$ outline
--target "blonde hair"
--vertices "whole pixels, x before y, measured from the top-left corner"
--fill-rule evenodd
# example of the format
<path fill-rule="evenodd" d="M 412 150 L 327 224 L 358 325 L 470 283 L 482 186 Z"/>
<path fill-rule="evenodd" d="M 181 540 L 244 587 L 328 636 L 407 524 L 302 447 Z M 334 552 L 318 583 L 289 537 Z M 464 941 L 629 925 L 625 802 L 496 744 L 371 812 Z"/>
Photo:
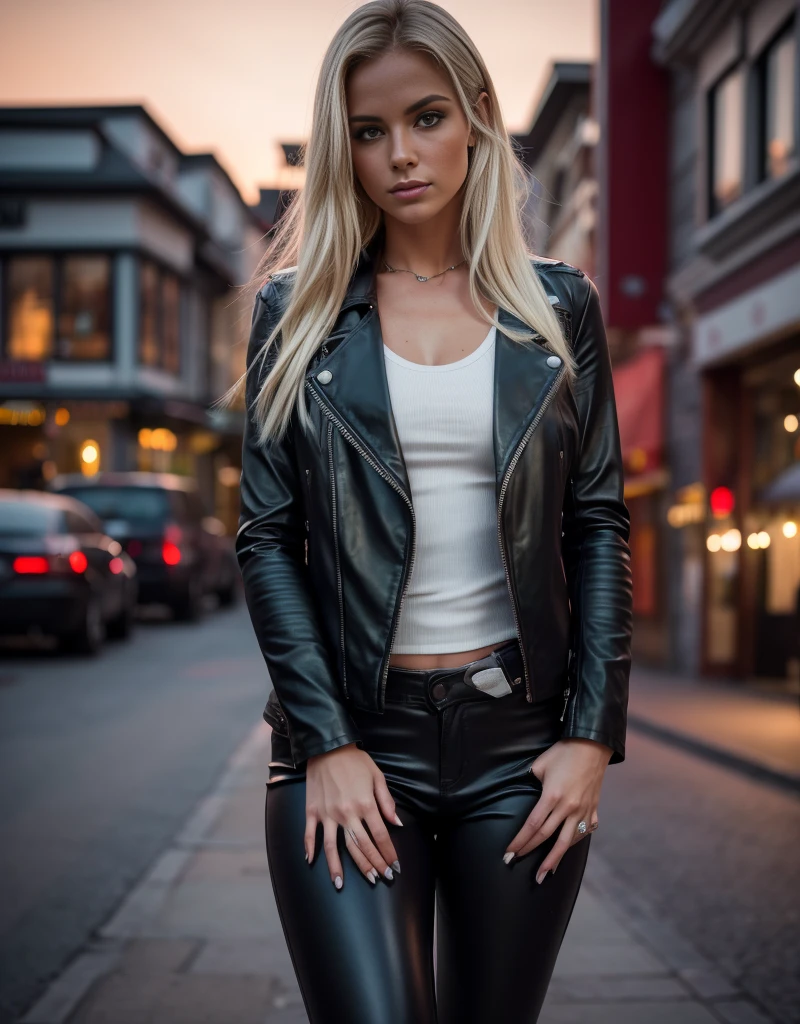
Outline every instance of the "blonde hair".
<path fill-rule="evenodd" d="M 304 427 L 311 426 L 303 395 L 307 365 L 333 326 L 361 251 L 382 225 L 382 211 L 368 198 L 353 173 L 345 89 L 347 74 L 356 64 L 400 48 L 425 52 L 448 74 L 476 139 L 465 184 L 460 224 L 461 247 L 468 260 L 470 296 L 487 323 L 500 324 L 483 309 L 479 295 L 511 312 L 546 340 L 564 362 L 568 381 L 575 379 L 575 362 L 543 285 L 531 267 L 533 256 L 526 247 L 521 211 L 529 196 L 529 182 L 501 119 L 496 93 L 482 58 L 466 32 L 446 10 L 428 0 L 372 0 L 352 12 L 337 31 L 324 56 L 316 89 L 311 130 L 303 155 L 307 177 L 276 226 L 272 243 L 261 259 L 251 282 L 258 287 L 272 274 L 288 267 L 295 268 L 291 293 L 281 316 L 247 371 L 220 400 L 226 405 L 243 392 L 245 379 L 280 335 L 280 348 L 274 365 L 258 391 L 252 410 L 259 425 L 259 443 L 282 438 L 296 404 Z M 481 90 L 488 93 L 490 124 L 485 124 L 474 108 Z M 505 334 L 517 342 L 531 341 L 536 335 L 503 329 Z"/>

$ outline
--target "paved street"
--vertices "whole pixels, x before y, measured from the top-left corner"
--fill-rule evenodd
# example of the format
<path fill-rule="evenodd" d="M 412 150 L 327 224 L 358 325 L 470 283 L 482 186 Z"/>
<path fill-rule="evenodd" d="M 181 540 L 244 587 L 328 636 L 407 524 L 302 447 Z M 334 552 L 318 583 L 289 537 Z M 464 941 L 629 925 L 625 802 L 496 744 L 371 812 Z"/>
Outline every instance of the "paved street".
<path fill-rule="evenodd" d="M 31 990 L 57 962 L 76 954 L 24 1017 L 26 1024 L 238 1024 L 306 1021 L 271 891 L 263 843 L 263 801 L 270 732 L 258 719 L 264 683 L 248 621 L 242 609 L 197 627 L 147 626 L 129 649 L 111 647 L 94 666 L 77 661 L 58 675 L 62 709 L 56 731 L 34 711 L 49 696 L 53 662 L 16 660 L 3 671 L 18 677 L 1 694 L 45 762 L 42 767 L 20 738 L 14 761 L 20 782 L 6 798 L 11 838 L 2 856 L 15 881 L 12 907 L 3 907 L 4 957 Z M 627 763 L 609 769 L 587 873 L 540 1024 L 786 1024 L 800 1020 L 796 975 L 799 801 L 791 792 L 632 730 Z M 643 675 L 634 685 L 632 709 L 642 716 L 657 707 Z M 12 760 L 7 737 L 2 758 Z"/>
<path fill-rule="evenodd" d="M 141 624 L 132 643 L 108 644 L 97 658 L 4 654 L 0 665 L 0 771 L 3 781 L 0 809 L 3 823 L 0 870 L 3 881 L 0 908 L 0 1019 L 11 1020 L 41 989 L 47 978 L 81 947 L 95 927 L 101 924 L 169 841 L 197 801 L 212 787 L 233 750 L 259 717 L 267 689 L 263 664 L 243 605 L 233 611 L 213 612 L 194 626 L 163 621 Z"/>

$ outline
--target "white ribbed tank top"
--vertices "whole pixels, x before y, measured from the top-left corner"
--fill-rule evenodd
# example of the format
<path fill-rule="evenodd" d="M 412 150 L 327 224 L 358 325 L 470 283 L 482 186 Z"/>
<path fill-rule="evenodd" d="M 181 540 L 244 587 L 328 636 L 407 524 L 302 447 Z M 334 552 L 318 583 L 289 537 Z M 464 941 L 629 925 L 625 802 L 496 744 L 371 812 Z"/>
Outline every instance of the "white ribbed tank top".
<path fill-rule="evenodd" d="M 416 528 L 416 551 L 412 571 L 400 611 L 392 653 L 445 653 L 471 650 L 517 636 L 499 545 L 493 445 L 493 379 L 496 329 L 494 324 L 481 345 L 463 359 L 432 367 L 407 360 L 383 345 L 392 409 L 409 477 Z"/>

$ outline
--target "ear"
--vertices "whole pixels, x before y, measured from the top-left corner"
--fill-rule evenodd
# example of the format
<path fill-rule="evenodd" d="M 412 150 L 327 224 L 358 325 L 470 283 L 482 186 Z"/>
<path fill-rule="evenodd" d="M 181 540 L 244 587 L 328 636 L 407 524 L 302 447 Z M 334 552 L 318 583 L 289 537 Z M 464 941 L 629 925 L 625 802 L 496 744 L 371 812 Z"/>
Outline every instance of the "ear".
<path fill-rule="evenodd" d="M 479 94 L 475 104 L 475 112 L 478 117 L 483 123 L 488 125 L 490 121 L 490 104 L 488 92 L 482 89 Z M 477 142 L 474 129 L 471 129 L 468 141 L 468 145 L 473 145 Z"/>

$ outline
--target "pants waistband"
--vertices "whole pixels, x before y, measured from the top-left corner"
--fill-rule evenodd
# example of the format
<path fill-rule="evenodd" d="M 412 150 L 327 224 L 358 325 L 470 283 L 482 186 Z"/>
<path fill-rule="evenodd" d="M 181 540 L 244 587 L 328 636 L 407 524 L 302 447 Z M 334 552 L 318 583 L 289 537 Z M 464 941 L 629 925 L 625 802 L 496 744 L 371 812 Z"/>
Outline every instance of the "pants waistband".
<path fill-rule="evenodd" d="M 401 702 L 410 698 L 420 700 L 435 708 L 442 707 L 456 699 L 473 697 L 489 699 L 507 692 L 497 672 L 487 675 L 486 669 L 500 669 L 511 692 L 524 688 L 524 665 L 518 640 L 513 638 L 494 649 L 488 656 L 459 666 L 447 668 L 415 669 L 389 665 L 386 681 L 386 702 Z M 490 684 L 494 692 L 484 692 L 479 686 Z"/>

